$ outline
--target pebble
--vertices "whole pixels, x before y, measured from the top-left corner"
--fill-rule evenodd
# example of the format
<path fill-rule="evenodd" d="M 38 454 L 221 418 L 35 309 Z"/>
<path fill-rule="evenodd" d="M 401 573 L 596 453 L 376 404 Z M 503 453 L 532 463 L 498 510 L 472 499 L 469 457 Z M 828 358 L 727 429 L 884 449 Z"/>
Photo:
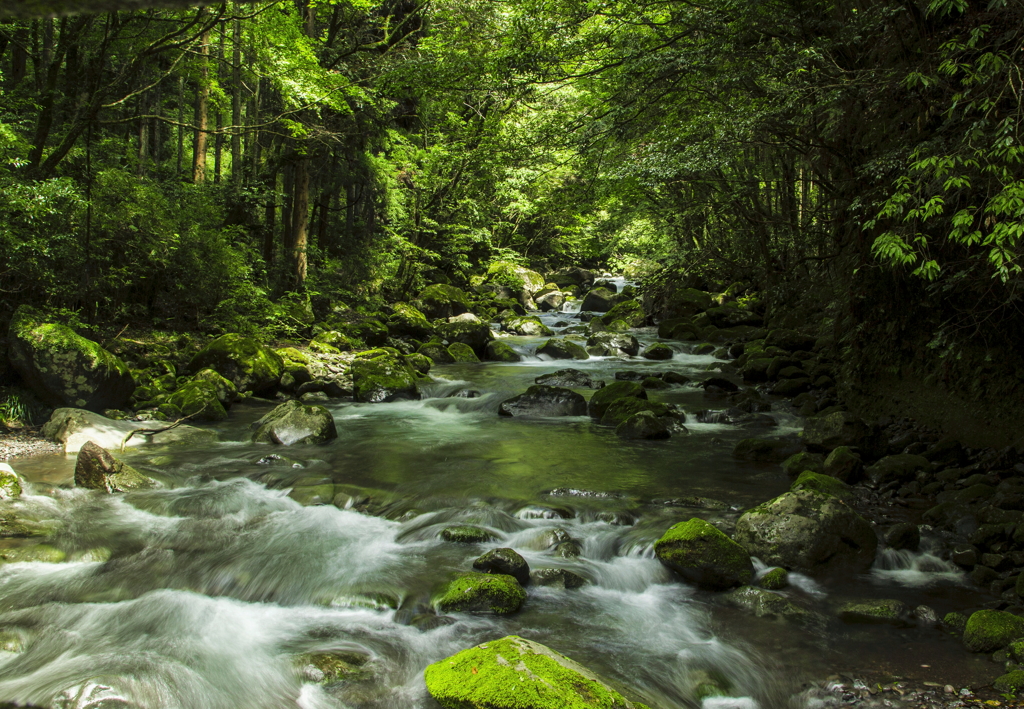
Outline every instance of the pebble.
<path fill-rule="evenodd" d="M 58 444 L 41 436 L 36 429 L 21 429 L 0 434 L 0 463 L 17 458 L 23 458 L 33 456 L 59 454 L 63 452 L 63 448 Z"/>

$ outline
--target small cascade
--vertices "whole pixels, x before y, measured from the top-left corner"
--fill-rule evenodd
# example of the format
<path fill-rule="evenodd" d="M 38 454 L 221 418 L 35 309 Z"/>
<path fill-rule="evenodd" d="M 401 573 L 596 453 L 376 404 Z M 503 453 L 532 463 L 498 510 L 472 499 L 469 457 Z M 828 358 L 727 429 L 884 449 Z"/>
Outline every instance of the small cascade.
<path fill-rule="evenodd" d="M 876 583 L 894 583 L 909 587 L 922 587 L 942 582 L 955 584 L 965 582 L 966 576 L 963 570 L 953 562 L 941 558 L 923 544 L 921 550 L 917 551 L 886 548 L 879 551 L 871 571 L 872 580 Z"/>

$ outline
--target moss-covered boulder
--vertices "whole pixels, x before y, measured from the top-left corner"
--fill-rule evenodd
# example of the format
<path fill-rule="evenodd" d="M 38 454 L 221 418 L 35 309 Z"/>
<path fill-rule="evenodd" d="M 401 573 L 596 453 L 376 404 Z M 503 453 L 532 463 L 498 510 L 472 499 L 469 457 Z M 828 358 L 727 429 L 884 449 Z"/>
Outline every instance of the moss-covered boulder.
<path fill-rule="evenodd" d="M 642 704 L 631 702 L 614 689 L 603 679 L 572 660 L 541 644 L 514 635 L 478 645 L 427 667 L 424 676 L 429 693 L 444 709 L 647 709 Z"/>
<path fill-rule="evenodd" d="M 77 457 L 74 476 L 76 486 L 85 488 L 103 490 L 108 493 L 125 492 L 154 487 L 155 481 L 141 474 L 133 468 L 114 458 L 108 451 L 90 441 L 82 446 Z"/>
<path fill-rule="evenodd" d="M 517 316 L 504 319 L 502 325 L 504 330 L 519 336 L 528 336 L 532 337 L 549 336 L 553 336 L 553 331 L 541 322 L 539 318 L 535 316 Z"/>
<path fill-rule="evenodd" d="M 588 413 L 592 418 L 602 419 L 608 408 L 614 401 L 624 398 L 631 398 L 648 399 L 647 393 L 640 383 L 629 381 L 615 381 L 596 391 L 591 398 L 588 404 Z"/>
<path fill-rule="evenodd" d="M 407 303 L 397 303 L 392 306 L 392 314 L 387 324 L 388 333 L 393 337 L 412 338 L 422 341 L 430 339 L 434 335 L 435 329 L 422 312 Z"/>
<path fill-rule="evenodd" d="M 489 283 L 507 286 L 515 292 L 524 291 L 530 294 L 535 293 L 544 287 L 546 283 L 544 278 L 540 273 L 506 261 L 494 261 L 487 269 L 487 279 Z"/>
<path fill-rule="evenodd" d="M 751 586 L 742 586 L 724 596 L 724 600 L 729 604 L 742 609 L 758 617 L 765 618 L 779 619 L 805 626 L 819 626 L 823 624 L 817 614 L 808 611 L 798 606 L 784 596 L 759 587 Z"/>
<path fill-rule="evenodd" d="M 428 374 L 432 367 L 433 363 L 432 359 L 418 352 L 414 352 L 406 355 L 402 355 L 402 360 L 415 372 L 424 376 Z"/>
<path fill-rule="evenodd" d="M 510 575 L 522 585 L 528 585 L 530 578 L 530 568 L 525 559 L 511 548 L 497 548 L 489 551 L 476 559 L 473 563 L 474 570 L 482 573 Z"/>
<path fill-rule="evenodd" d="M 778 463 L 786 460 L 799 449 L 799 444 L 789 439 L 769 438 L 751 438 L 739 441 L 734 448 L 733 454 L 736 458 L 755 462 Z"/>
<path fill-rule="evenodd" d="M 324 406 L 304 404 L 300 401 L 292 400 L 278 406 L 252 425 L 255 430 L 251 440 L 255 443 L 271 443 L 283 445 L 310 444 L 320 444 L 337 438 L 337 430 L 333 416 Z"/>
<path fill-rule="evenodd" d="M 488 324 L 477 320 L 475 321 L 461 321 L 442 323 L 437 326 L 437 335 L 451 344 L 460 343 L 470 346 L 478 357 L 485 355 L 487 344 L 494 339 Z"/>
<path fill-rule="evenodd" d="M 165 403 L 172 405 L 184 416 L 196 421 L 219 421 L 227 418 L 227 413 L 220 399 L 219 390 L 216 384 L 206 379 L 195 379 L 184 384 L 166 399 Z"/>
<path fill-rule="evenodd" d="M 606 314 L 603 318 L 606 322 L 612 322 L 616 320 L 621 320 L 625 322 L 632 328 L 638 328 L 643 327 L 646 323 L 647 317 L 642 304 L 634 299 L 620 302 L 613 306 Z"/>
<path fill-rule="evenodd" d="M 213 386 L 218 400 L 225 409 L 229 408 L 237 397 L 238 391 L 234 383 L 222 376 L 210 367 L 199 371 L 192 377 L 193 381 L 197 381 L 206 382 Z"/>
<path fill-rule="evenodd" d="M 903 627 L 911 625 L 909 608 L 903 602 L 893 599 L 869 599 L 844 603 L 839 609 L 838 614 L 844 622 L 854 624 L 885 624 Z"/>
<path fill-rule="evenodd" d="M 981 610 L 974 613 L 968 618 L 963 635 L 963 642 L 968 651 L 990 653 L 1006 647 L 1016 640 L 1024 638 L 1024 618 L 1005 611 L 991 610 Z"/>
<path fill-rule="evenodd" d="M 634 336 L 627 333 L 605 331 L 592 334 L 587 341 L 587 352 L 595 356 L 635 356 L 639 353 L 640 347 L 639 342 Z"/>
<path fill-rule="evenodd" d="M 849 484 L 857 483 L 863 476 L 864 466 L 860 457 L 849 446 L 838 446 L 830 453 L 824 461 L 822 469 L 814 469 Z"/>
<path fill-rule="evenodd" d="M 768 590 L 781 590 L 789 585 L 788 571 L 781 567 L 775 567 L 766 572 L 758 581 L 760 586 Z"/>
<path fill-rule="evenodd" d="M 473 525 L 455 525 L 444 528 L 440 534 L 442 539 L 449 542 L 465 544 L 479 544 L 494 541 L 496 538 L 495 534 L 484 528 Z"/>
<path fill-rule="evenodd" d="M 704 520 L 693 518 L 687 521 L 678 523 L 669 528 L 654 546 L 656 557 L 665 565 L 687 580 L 703 588 L 721 590 L 749 583 L 753 577 L 754 571 L 750 556 L 745 549 L 720 530 Z"/>
<path fill-rule="evenodd" d="M 583 586 L 587 583 L 587 578 L 566 569 L 544 568 L 540 569 L 535 569 L 530 572 L 530 581 L 533 585 L 558 588 L 564 590 L 571 590 L 579 588 Z"/>
<path fill-rule="evenodd" d="M 809 418 L 806 422 L 802 436 L 805 444 L 810 451 L 827 453 L 840 446 L 860 446 L 866 443 L 872 433 L 867 425 L 851 413 L 840 411 Z"/>
<path fill-rule="evenodd" d="M 471 311 L 471 300 L 469 295 L 457 287 L 446 284 L 435 284 L 427 287 L 421 291 L 417 297 L 419 308 L 426 317 L 432 319 L 447 318 Z"/>
<path fill-rule="evenodd" d="M 563 338 L 553 338 L 546 341 L 542 346 L 537 349 L 537 354 L 541 356 L 546 356 L 552 359 L 564 359 L 585 360 L 591 358 L 585 348 L 579 344 L 571 340 Z"/>
<path fill-rule="evenodd" d="M 206 368 L 211 368 L 232 382 L 240 393 L 250 391 L 257 393 L 268 391 L 277 385 L 284 370 L 283 360 L 275 351 L 261 344 L 254 339 L 235 333 L 229 333 L 216 339 L 195 355 L 189 363 L 188 370 L 194 373 Z"/>
<path fill-rule="evenodd" d="M 380 403 L 398 400 L 418 400 L 420 396 L 416 379 L 416 373 L 398 352 L 382 348 L 361 353 L 351 364 L 354 397 L 357 402 L 372 403 Z M 430 357 L 431 353 L 421 348 L 420 353 Z"/>
<path fill-rule="evenodd" d="M 814 491 L 803 490 L 796 492 L 788 492 L 744 513 L 737 522 L 734 539 L 752 555 L 769 564 L 814 574 L 866 571 L 873 563 L 878 542 L 872 525 L 855 512 L 839 498 Z"/>
<path fill-rule="evenodd" d="M 643 350 L 642 355 L 645 359 L 658 360 L 671 360 L 674 356 L 674 351 L 669 345 L 662 343 L 654 343 Z"/>
<path fill-rule="evenodd" d="M 6 463 L 0 463 L 0 501 L 17 499 L 22 495 L 23 489 L 23 482 L 20 477 L 10 465 Z"/>
<path fill-rule="evenodd" d="M 814 336 L 808 335 L 789 329 L 777 329 L 769 331 L 765 339 L 765 347 L 777 347 L 789 351 L 809 351 L 813 349 L 816 339 Z"/>
<path fill-rule="evenodd" d="M 629 416 L 615 428 L 615 434 L 621 438 L 631 440 L 663 440 L 671 437 L 671 432 L 664 420 L 660 418 L 650 411 L 640 411 Z"/>
<path fill-rule="evenodd" d="M 618 426 L 635 414 L 642 412 L 648 412 L 657 417 L 669 416 L 673 412 L 667 404 L 634 397 L 625 397 L 613 401 L 606 409 L 600 420 L 600 424 L 606 426 Z"/>
<path fill-rule="evenodd" d="M 920 470 L 930 470 L 930 462 L 922 456 L 904 453 L 884 457 L 864 470 L 865 474 L 873 484 L 881 486 L 891 482 L 906 482 L 912 480 Z"/>
<path fill-rule="evenodd" d="M 454 363 L 455 359 L 448 350 L 448 346 L 437 340 L 434 340 L 423 344 L 418 348 L 417 354 L 424 356 L 431 360 L 433 364 L 447 364 Z"/>
<path fill-rule="evenodd" d="M 455 363 L 476 363 L 480 361 L 473 349 L 470 346 L 460 342 L 455 342 L 447 348 Z"/>
<path fill-rule="evenodd" d="M 809 490 L 842 498 L 849 498 L 852 494 L 852 488 L 845 483 L 835 478 L 808 470 L 800 474 L 791 486 L 791 491 Z"/>
<path fill-rule="evenodd" d="M 526 598 L 525 591 L 515 578 L 509 575 L 480 573 L 464 573 L 450 583 L 434 605 L 442 612 L 489 612 L 501 615 L 517 612 Z"/>
<path fill-rule="evenodd" d="M 794 478 L 798 477 L 802 472 L 807 471 L 822 472 L 824 467 L 824 457 L 819 454 L 810 453 L 805 451 L 801 451 L 792 455 L 784 460 L 781 465 L 782 469 L 789 477 Z"/>
<path fill-rule="evenodd" d="M 582 303 L 581 310 L 585 311 L 600 312 L 604 313 L 610 311 L 621 298 L 617 294 L 606 288 L 602 287 L 596 287 L 587 294 Z"/>
<path fill-rule="evenodd" d="M 544 385 L 533 385 L 524 393 L 506 400 L 499 405 L 499 415 L 513 417 L 581 416 L 587 414 L 587 403 L 583 396 L 567 388 Z"/>
<path fill-rule="evenodd" d="M 363 652 L 328 652 L 308 653 L 295 657 L 295 665 L 302 673 L 304 679 L 319 684 L 329 684 L 342 681 L 352 681 L 370 678 L 370 673 L 366 667 L 370 657 Z"/>
<path fill-rule="evenodd" d="M 21 306 L 15 312 L 11 320 L 8 334 L 9 360 L 28 386 L 45 402 L 56 407 L 67 406 L 99 412 L 108 409 L 119 409 L 127 404 L 136 388 L 136 384 L 128 367 L 123 361 L 96 343 L 81 336 L 65 325 L 50 322 L 39 312 L 27 306 Z"/>
<path fill-rule="evenodd" d="M 311 341 L 309 345 L 310 350 L 322 354 L 338 354 L 364 348 L 368 344 L 359 338 L 336 330 L 329 329 L 318 333 Z"/>
<path fill-rule="evenodd" d="M 661 310 L 664 318 L 672 319 L 689 317 L 704 312 L 714 304 L 714 297 L 709 293 L 692 288 L 679 287 L 663 295 Z"/>
<path fill-rule="evenodd" d="M 1024 670 L 1013 670 L 996 678 L 993 683 L 993 687 L 996 691 L 1004 693 L 1017 695 L 1024 692 Z"/>
<path fill-rule="evenodd" d="M 518 362 L 522 360 L 522 356 L 513 348 L 508 343 L 498 340 L 493 340 L 486 345 L 484 358 L 489 361 L 506 362 Z"/>

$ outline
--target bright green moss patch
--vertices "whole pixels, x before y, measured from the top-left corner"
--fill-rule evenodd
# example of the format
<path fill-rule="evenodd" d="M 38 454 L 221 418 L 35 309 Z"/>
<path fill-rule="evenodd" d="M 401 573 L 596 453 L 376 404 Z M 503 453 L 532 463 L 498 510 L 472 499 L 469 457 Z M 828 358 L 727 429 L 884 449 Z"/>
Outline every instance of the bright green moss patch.
<path fill-rule="evenodd" d="M 514 577 L 502 574 L 465 573 L 449 583 L 443 594 L 436 602 L 437 608 L 443 612 L 463 611 L 468 612 L 491 612 L 501 615 L 513 613 L 518 610 L 527 597 L 525 591 Z"/>
<path fill-rule="evenodd" d="M 588 404 L 588 409 L 590 416 L 599 419 L 603 418 L 604 414 L 613 402 L 619 399 L 631 397 L 642 399 L 647 399 L 648 395 L 639 383 L 627 381 L 615 381 L 596 391 L 591 398 Z"/>
<path fill-rule="evenodd" d="M 660 561 L 686 579 L 702 587 L 714 590 L 720 590 L 749 583 L 753 576 L 753 566 L 749 555 L 743 548 L 714 526 L 698 517 L 671 526 L 655 544 L 655 553 Z"/>
<path fill-rule="evenodd" d="M 446 541 L 458 543 L 474 544 L 492 541 L 496 538 L 494 534 L 483 528 L 471 525 L 458 525 L 444 528 L 441 533 L 441 537 Z"/>
<path fill-rule="evenodd" d="M 760 578 L 759 583 L 762 588 L 770 590 L 779 590 L 789 586 L 788 577 L 788 571 L 781 567 L 776 567 L 765 574 Z"/>
<path fill-rule="evenodd" d="M 791 487 L 791 491 L 808 490 L 838 497 L 846 497 L 850 495 L 851 491 L 850 486 L 835 478 L 807 470 L 800 474 Z"/>
<path fill-rule="evenodd" d="M 1004 611 L 988 610 L 981 610 L 972 614 L 967 621 L 963 636 L 963 641 L 968 650 L 972 652 L 992 652 L 1008 646 L 1011 642 L 1024 637 L 1024 618 L 1012 614 Z"/>

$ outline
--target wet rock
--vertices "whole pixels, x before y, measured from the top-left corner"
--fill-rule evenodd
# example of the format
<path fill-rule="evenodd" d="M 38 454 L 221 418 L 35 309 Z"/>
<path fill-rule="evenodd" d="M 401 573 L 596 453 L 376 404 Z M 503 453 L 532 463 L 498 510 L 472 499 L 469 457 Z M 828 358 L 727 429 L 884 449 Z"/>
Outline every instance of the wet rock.
<path fill-rule="evenodd" d="M 423 344 L 418 348 L 417 353 L 430 359 L 433 364 L 449 364 L 454 362 L 454 359 L 448 350 L 448 347 L 442 342 L 437 340 L 433 340 Z"/>
<path fill-rule="evenodd" d="M 520 336 L 538 337 L 543 336 L 553 336 L 553 331 L 541 322 L 539 318 L 535 316 L 508 317 L 503 323 L 503 329 Z"/>
<path fill-rule="evenodd" d="M 587 294 L 582 303 L 581 310 L 586 311 L 600 312 L 602 313 L 610 311 L 618 301 L 619 299 L 615 293 L 603 287 L 596 287 Z"/>
<path fill-rule="evenodd" d="M 751 438 L 742 440 L 736 445 L 733 451 L 733 456 L 740 459 L 758 462 L 770 462 L 779 463 L 790 457 L 799 448 L 799 444 L 792 440 L 769 438 Z"/>
<path fill-rule="evenodd" d="M 211 422 L 220 421 L 227 418 L 227 412 L 220 400 L 220 390 L 215 383 L 206 379 L 195 379 L 184 384 L 166 399 L 165 403 L 175 407 L 183 417 L 187 417 L 191 420 Z M 202 370 L 219 377 L 217 373 L 210 369 Z"/>
<path fill-rule="evenodd" d="M 260 393 L 270 390 L 277 385 L 284 371 L 284 363 L 280 355 L 253 339 L 236 333 L 230 333 L 217 338 L 192 358 L 188 366 L 189 371 L 198 372 L 209 367 L 232 382 L 238 391 Z"/>
<path fill-rule="evenodd" d="M 656 417 L 673 417 L 685 420 L 685 414 L 675 411 L 669 404 L 631 397 L 625 397 L 614 401 L 608 406 L 600 420 L 600 425 L 611 426 L 618 426 L 635 414 L 642 412 L 650 412 Z"/>
<path fill-rule="evenodd" d="M 819 454 L 810 453 L 805 451 L 802 451 L 794 454 L 782 462 L 781 466 L 783 470 L 789 477 L 794 478 L 798 477 L 803 471 L 811 471 L 819 473 L 823 472 L 824 464 L 824 458 Z"/>
<path fill-rule="evenodd" d="M 671 360 L 674 356 L 674 351 L 670 346 L 663 343 L 655 343 L 645 348 L 642 355 L 645 359 L 656 360 Z"/>
<path fill-rule="evenodd" d="M 620 302 L 613 306 L 606 314 L 603 319 L 606 322 L 613 322 L 619 320 L 624 322 L 631 328 L 641 328 L 646 324 L 647 318 L 641 303 L 634 299 L 628 299 Z"/>
<path fill-rule="evenodd" d="M 499 407 L 499 415 L 517 417 L 581 416 L 587 414 L 587 407 L 586 400 L 579 394 L 567 388 L 543 385 L 538 384 L 528 388 L 526 392 L 502 402 Z"/>
<path fill-rule="evenodd" d="M 356 401 L 368 403 L 381 403 L 399 400 L 418 400 L 420 396 L 416 380 L 416 373 L 395 349 L 380 348 L 361 353 L 352 363 L 353 394 Z"/>
<path fill-rule="evenodd" d="M 926 605 L 919 605 L 914 609 L 913 614 L 916 619 L 921 623 L 930 626 L 936 626 L 940 624 L 938 616 L 934 609 Z"/>
<path fill-rule="evenodd" d="M 205 382 L 212 386 L 216 397 L 220 404 L 226 409 L 230 408 L 231 404 L 237 399 L 238 395 L 237 387 L 229 380 L 221 375 L 211 368 L 206 368 L 197 372 L 192 378 L 193 381 Z"/>
<path fill-rule="evenodd" d="M 473 568 L 478 572 L 493 574 L 503 574 L 511 576 L 524 586 L 530 582 L 530 569 L 528 564 L 522 556 L 510 548 L 499 548 L 488 551 L 473 562 Z"/>
<path fill-rule="evenodd" d="M 669 528 L 655 544 L 654 549 L 659 561 L 687 580 L 703 588 L 721 590 L 749 583 L 753 576 L 753 568 L 750 556 L 745 549 L 711 524 L 699 518 L 695 518 L 678 523 Z"/>
<path fill-rule="evenodd" d="M 304 654 L 296 658 L 295 663 L 302 673 L 305 680 L 319 684 L 329 684 L 341 681 L 351 681 L 369 678 L 370 674 L 365 666 L 370 659 L 368 655 L 358 652 L 325 652 Z"/>
<path fill-rule="evenodd" d="M 405 303 L 396 303 L 392 306 L 392 314 L 387 324 L 388 333 L 394 337 L 412 338 L 422 341 L 428 340 L 435 334 L 435 329 L 422 312 L 413 306 Z"/>
<path fill-rule="evenodd" d="M 496 536 L 490 531 L 480 527 L 472 525 L 457 525 L 444 528 L 441 532 L 441 536 L 445 541 L 457 543 L 470 544 L 486 543 L 495 540 Z"/>
<path fill-rule="evenodd" d="M 526 593 L 516 579 L 510 575 L 478 573 L 465 573 L 450 582 L 436 604 L 439 611 L 446 612 L 490 612 L 500 615 L 510 614 L 518 610 L 526 599 Z"/>
<path fill-rule="evenodd" d="M 560 387 L 596 389 L 604 387 L 604 382 L 600 380 L 595 380 L 588 374 L 579 370 L 570 368 L 539 376 L 535 380 L 535 384 Z"/>
<path fill-rule="evenodd" d="M 735 383 L 723 377 L 711 377 L 701 383 L 702 388 L 709 393 L 728 393 L 737 392 L 739 388 Z"/>
<path fill-rule="evenodd" d="M 849 486 L 837 479 L 810 471 L 802 472 L 790 487 L 791 491 L 809 490 L 842 498 L 851 496 L 852 490 Z"/>
<path fill-rule="evenodd" d="M 567 359 L 584 360 L 589 359 L 590 356 L 582 346 L 571 340 L 560 338 L 554 338 L 546 341 L 542 346 L 537 349 L 537 354 L 549 357 L 553 359 Z"/>
<path fill-rule="evenodd" d="M 284 445 L 311 444 L 320 444 L 337 438 L 337 430 L 332 414 L 322 405 L 309 405 L 293 400 L 280 405 L 254 423 L 252 427 L 256 429 L 252 437 L 253 443 L 272 443 Z"/>
<path fill-rule="evenodd" d="M 448 347 L 448 352 L 451 356 L 454 362 L 459 363 L 475 363 L 480 361 L 473 349 L 470 346 L 460 342 L 456 342 Z"/>
<path fill-rule="evenodd" d="M 1024 670 L 1013 670 L 996 678 L 993 683 L 993 687 L 996 691 L 1011 694 L 1018 694 L 1024 691 Z"/>
<path fill-rule="evenodd" d="M 23 481 L 10 465 L 6 463 L 0 463 L 0 501 L 13 500 L 19 498 L 23 491 Z"/>
<path fill-rule="evenodd" d="M 955 611 L 946 614 L 942 620 L 943 624 L 953 629 L 962 634 L 965 630 L 968 619 L 966 615 Z"/>
<path fill-rule="evenodd" d="M 676 372 L 670 371 L 665 373 L 661 376 L 664 382 L 671 385 L 680 385 L 689 383 L 691 381 L 690 377 Z"/>
<path fill-rule="evenodd" d="M 566 569 L 544 568 L 540 569 L 535 569 L 530 572 L 530 581 L 533 585 L 558 588 L 565 590 L 570 590 L 579 588 L 586 584 L 587 580 L 582 576 Z"/>
<path fill-rule="evenodd" d="M 581 555 L 583 550 L 580 542 L 574 539 L 570 539 L 556 544 L 552 550 L 554 556 L 566 559 L 574 559 Z"/>
<path fill-rule="evenodd" d="M 1012 614 L 1004 611 L 992 610 L 980 610 L 972 614 L 968 619 L 964 629 L 963 640 L 965 646 L 969 651 L 989 653 L 1006 647 L 1012 642 L 1024 636 L 1024 618 Z"/>
<path fill-rule="evenodd" d="M 38 311 L 24 304 L 16 310 L 10 322 L 8 334 L 8 354 L 10 362 L 30 388 L 44 401 L 53 406 L 70 406 L 95 411 L 121 408 L 129 402 L 136 385 L 128 366 L 120 359 L 96 343 L 81 336 L 65 325 L 50 322 Z"/>
<path fill-rule="evenodd" d="M 890 548 L 898 550 L 906 550 L 917 551 L 920 545 L 921 537 L 918 525 L 908 522 L 895 525 L 887 532 L 885 537 L 886 545 Z"/>
<path fill-rule="evenodd" d="M 821 472 L 849 484 L 853 484 L 860 480 L 863 475 L 864 467 L 860 458 L 849 446 L 838 446 L 825 458 L 823 469 L 815 471 Z"/>
<path fill-rule="evenodd" d="M 588 403 L 588 412 L 591 417 L 601 419 L 611 404 L 618 399 L 632 397 L 646 400 L 649 396 L 639 383 L 626 381 L 616 381 L 595 392 Z"/>
<path fill-rule="evenodd" d="M 418 295 L 416 301 L 418 308 L 426 318 L 432 319 L 447 318 L 469 312 L 471 308 L 470 296 L 459 288 L 446 284 L 433 284 L 423 289 Z"/>
<path fill-rule="evenodd" d="M 565 294 L 559 291 L 552 291 L 535 298 L 535 302 L 540 310 L 545 312 L 556 311 L 560 310 L 566 299 Z"/>
<path fill-rule="evenodd" d="M 473 322 L 458 321 L 454 322 L 442 323 L 437 326 L 437 335 L 451 344 L 461 343 L 470 346 L 478 356 L 485 356 L 488 343 L 494 339 L 488 324 L 479 321 Z"/>
<path fill-rule="evenodd" d="M 615 432 L 620 438 L 636 440 L 661 440 L 669 438 L 671 434 L 665 423 L 653 411 L 640 411 L 631 415 L 616 427 Z"/>
<path fill-rule="evenodd" d="M 909 610 L 905 604 L 900 601 L 891 599 L 872 599 L 868 600 L 854 601 L 843 604 L 839 610 L 839 616 L 844 622 L 854 624 L 886 624 L 901 627 L 907 627 L 913 624 L 909 620 Z"/>
<path fill-rule="evenodd" d="M 758 582 L 761 587 L 770 590 L 780 590 L 789 586 L 788 573 L 785 568 L 777 567 L 770 570 L 761 577 Z"/>
<path fill-rule="evenodd" d="M 723 596 L 723 600 L 732 605 L 752 613 L 757 617 L 774 618 L 782 618 L 803 625 L 815 624 L 818 620 L 814 615 L 794 604 L 784 596 L 764 589 L 752 586 L 743 586 Z"/>
<path fill-rule="evenodd" d="M 907 454 L 898 454 L 884 457 L 873 465 L 865 469 L 865 474 L 874 485 L 879 486 L 894 482 L 906 482 L 913 479 L 918 471 L 930 468 L 930 462 L 922 456 Z"/>
<path fill-rule="evenodd" d="M 848 412 L 836 412 L 809 418 L 806 423 L 802 436 L 805 444 L 810 451 L 828 453 L 840 446 L 846 446 L 853 447 L 863 445 L 868 439 L 871 431 L 865 423 Z"/>
<path fill-rule="evenodd" d="M 771 393 L 777 396 L 786 397 L 793 397 L 799 394 L 806 392 L 810 389 L 810 380 L 805 377 L 800 379 L 783 379 L 776 383 L 772 388 Z"/>
<path fill-rule="evenodd" d="M 757 557 L 766 563 L 815 574 L 836 571 L 858 572 L 866 570 L 873 562 L 878 541 L 872 526 L 838 498 L 806 490 L 797 492 L 788 492 L 745 513 L 737 522 L 734 538 L 751 555 Z"/>
<path fill-rule="evenodd" d="M 124 463 L 116 459 L 105 449 L 90 441 L 81 446 L 76 462 L 74 478 L 76 486 L 92 489 L 104 490 L 108 493 L 123 492 L 150 488 L 156 485 L 155 481 L 143 475 Z"/>
<path fill-rule="evenodd" d="M 560 527 L 555 527 L 542 530 L 525 544 L 527 548 L 537 550 L 546 550 L 560 543 L 571 540 L 571 535 L 564 529 Z"/>
<path fill-rule="evenodd" d="M 622 355 L 635 356 L 639 353 L 639 341 L 633 336 L 627 333 L 621 333 L 605 331 L 592 334 L 587 341 L 588 352 L 597 356 L 618 356 Z"/>
<path fill-rule="evenodd" d="M 5 564 L 30 562 L 49 563 L 60 563 L 66 559 L 66 554 L 61 550 L 46 544 L 36 544 L 24 546 L 4 548 L 0 549 L 0 563 Z"/>
<path fill-rule="evenodd" d="M 517 362 L 522 360 L 522 356 L 513 348 L 507 343 L 497 340 L 493 340 L 487 344 L 485 351 L 485 359 L 490 361 L 507 362 Z"/>

